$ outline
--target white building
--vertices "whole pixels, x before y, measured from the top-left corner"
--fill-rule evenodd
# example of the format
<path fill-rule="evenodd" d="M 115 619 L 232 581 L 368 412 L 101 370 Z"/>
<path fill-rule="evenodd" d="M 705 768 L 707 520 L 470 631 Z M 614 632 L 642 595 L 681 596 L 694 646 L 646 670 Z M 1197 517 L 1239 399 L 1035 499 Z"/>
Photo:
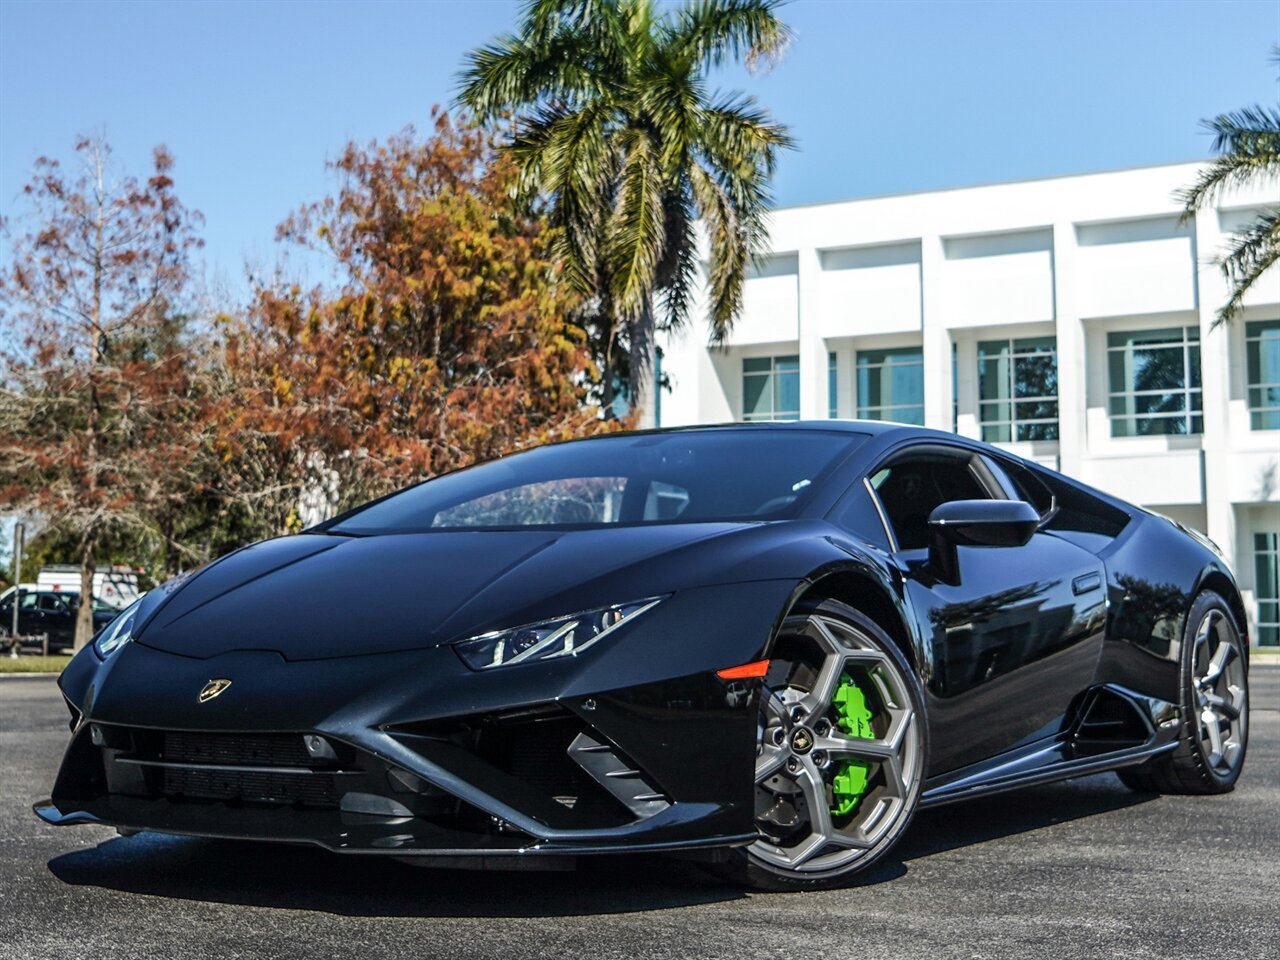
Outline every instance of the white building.
<path fill-rule="evenodd" d="M 664 343 L 663 369 L 673 388 L 661 401 L 662 426 L 750 419 L 857 417 L 913 422 L 989 440 L 1207 533 L 1225 552 L 1245 592 L 1254 639 L 1280 645 L 1280 269 L 1272 269 L 1248 301 L 1243 318 L 1227 327 L 1212 327 L 1227 290 L 1213 259 L 1233 231 L 1280 198 L 1263 191 L 1236 197 L 1182 225 L 1174 193 L 1192 181 L 1200 165 L 1182 164 L 779 209 L 771 225 L 772 255 L 747 283 L 744 310 L 725 349 L 710 349 L 697 322 Z"/>

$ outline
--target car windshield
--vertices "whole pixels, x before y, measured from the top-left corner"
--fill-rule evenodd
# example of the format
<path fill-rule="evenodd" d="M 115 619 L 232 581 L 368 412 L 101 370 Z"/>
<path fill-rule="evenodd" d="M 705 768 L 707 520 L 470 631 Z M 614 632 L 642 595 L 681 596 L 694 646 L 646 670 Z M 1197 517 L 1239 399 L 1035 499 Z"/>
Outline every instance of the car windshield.
<path fill-rule="evenodd" d="M 627 524 L 778 520 L 793 516 L 819 481 L 867 436 L 849 432 L 738 428 L 613 436 L 542 447 L 429 480 L 345 515 L 321 528 L 332 532 L 362 535 L 429 530 L 547 527 L 575 529 Z"/>

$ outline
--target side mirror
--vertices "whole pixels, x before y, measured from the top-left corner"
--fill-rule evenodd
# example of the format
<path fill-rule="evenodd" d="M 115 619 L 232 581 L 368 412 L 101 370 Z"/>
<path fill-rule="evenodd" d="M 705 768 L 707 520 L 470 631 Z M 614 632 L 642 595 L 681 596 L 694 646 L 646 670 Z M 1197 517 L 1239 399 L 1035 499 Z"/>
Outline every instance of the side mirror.
<path fill-rule="evenodd" d="M 1040 516 L 1030 504 L 1019 500 L 963 500 L 940 504 L 929 516 L 929 563 L 938 577 L 945 582 L 954 585 L 960 582 L 957 546 L 1012 547 L 1025 545 L 1035 533 L 1040 523 Z"/>

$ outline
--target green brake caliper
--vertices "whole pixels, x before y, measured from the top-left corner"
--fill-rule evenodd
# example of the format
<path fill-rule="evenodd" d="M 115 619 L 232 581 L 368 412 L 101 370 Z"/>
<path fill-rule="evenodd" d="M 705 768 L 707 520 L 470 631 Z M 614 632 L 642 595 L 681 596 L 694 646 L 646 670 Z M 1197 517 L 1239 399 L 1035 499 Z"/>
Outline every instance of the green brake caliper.
<path fill-rule="evenodd" d="M 871 726 L 873 713 L 867 705 L 865 694 L 846 672 L 841 677 L 832 701 L 837 714 L 836 726 L 847 736 L 868 739 L 876 737 Z M 832 783 L 832 815 L 843 817 L 855 811 L 866 792 L 873 767 L 871 763 L 859 760 L 846 760 L 838 764 Z"/>

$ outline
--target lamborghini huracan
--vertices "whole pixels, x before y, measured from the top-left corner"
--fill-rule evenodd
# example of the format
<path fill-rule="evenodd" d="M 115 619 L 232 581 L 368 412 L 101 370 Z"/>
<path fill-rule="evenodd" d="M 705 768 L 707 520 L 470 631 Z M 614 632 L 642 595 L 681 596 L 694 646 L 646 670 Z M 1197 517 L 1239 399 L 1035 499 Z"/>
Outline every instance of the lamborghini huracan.
<path fill-rule="evenodd" d="M 839 884 L 888 853 L 919 809 L 1036 783 L 1113 770 L 1134 790 L 1202 795 L 1232 790 L 1245 760 L 1248 726 L 1246 618 L 1234 578 L 1210 540 L 1175 523 L 988 445 L 916 427 L 860 420 L 729 425 L 621 434 L 544 446 L 425 481 L 295 535 L 253 544 L 149 593 L 101 631 L 61 674 L 72 735 L 50 798 L 34 808 L 50 824 L 96 823 L 136 831 L 316 844 L 337 851 L 467 867 L 536 866 L 594 853 L 666 852 L 694 858 L 756 889 L 792 889 Z"/>

